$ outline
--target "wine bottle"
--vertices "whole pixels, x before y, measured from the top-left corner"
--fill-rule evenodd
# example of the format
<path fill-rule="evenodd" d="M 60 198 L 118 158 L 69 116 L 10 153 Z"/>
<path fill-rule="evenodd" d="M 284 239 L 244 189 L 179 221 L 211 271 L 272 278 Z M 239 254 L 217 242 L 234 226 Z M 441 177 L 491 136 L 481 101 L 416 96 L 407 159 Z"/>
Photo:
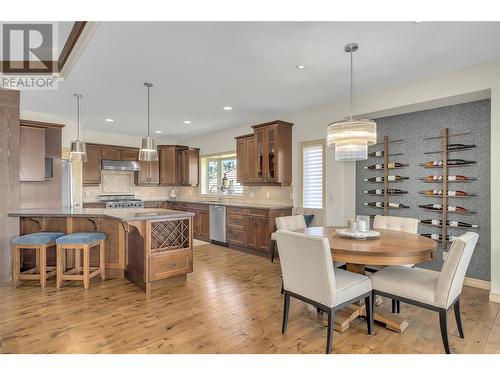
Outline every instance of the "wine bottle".
<path fill-rule="evenodd" d="M 410 177 L 406 177 L 397 175 L 389 175 L 388 177 L 388 181 L 397 181 L 408 180 L 409 178 Z M 373 182 L 384 182 L 384 177 L 382 176 L 378 177 L 375 177 L 364 179 L 364 181 Z"/>
<path fill-rule="evenodd" d="M 384 156 L 384 152 L 382 149 L 381 151 L 377 151 L 369 153 L 368 152 L 368 156 L 373 157 L 379 157 Z"/>
<path fill-rule="evenodd" d="M 368 206 L 380 208 L 384 208 L 384 202 L 371 202 L 369 203 L 364 203 L 365 206 Z M 409 208 L 409 206 L 404 205 L 404 204 L 392 202 L 389 202 L 388 207 L 393 208 Z"/>
<path fill-rule="evenodd" d="M 441 241 L 442 239 L 442 235 L 440 234 L 434 234 L 436 233 L 430 234 L 422 234 L 421 235 L 432 239 L 437 241 Z M 448 241 L 453 241 L 457 238 L 456 236 L 446 235 L 445 240 Z"/>
<path fill-rule="evenodd" d="M 446 222 L 446 226 L 450 227 L 471 228 L 478 228 L 478 225 L 471 224 L 459 221 L 451 220 L 447 220 Z M 438 226 L 442 226 L 443 221 L 442 220 L 432 219 L 424 219 L 426 220 L 421 220 L 421 223 L 426 224 Z"/>
<path fill-rule="evenodd" d="M 469 181 L 476 180 L 476 178 L 474 177 L 470 177 L 459 175 L 449 175 L 447 180 L 451 182 L 456 181 Z M 430 175 L 432 176 L 428 176 L 420 178 L 420 180 L 423 180 L 429 182 L 440 182 L 444 179 L 442 175 Z"/>
<path fill-rule="evenodd" d="M 475 164 L 477 162 L 473 161 L 460 159 L 448 159 L 447 161 L 447 165 L 450 166 L 462 166 L 471 164 Z M 438 161 L 430 161 L 419 165 L 428 168 L 434 168 L 443 167 L 444 163 L 442 159 Z"/>
<path fill-rule="evenodd" d="M 470 193 L 462 191 L 448 190 L 447 192 L 447 196 L 450 197 L 463 197 L 475 195 L 472 193 Z M 425 190 L 427 191 L 422 191 L 421 194 L 423 194 L 427 196 L 442 196 L 443 194 L 443 190 Z"/>
<path fill-rule="evenodd" d="M 409 165 L 410 164 L 395 162 L 391 162 L 386 164 L 388 169 L 401 168 Z M 376 165 L 365 166 L 364 169 L 384 169 L 386 165 L 382 164 L 374 164 Z"/>
<path fill-rule="evenodd" d="M 422 208 L 430 210 L 442 211 L 443 207 L 441 204 L 429 204 L 425 205 L 419 205 L 420 208 Z M 469 212 L 468 210 L 462 207 L 458 206 L 452 206 L 448 205 L 447 207 L 447 211 L 450 212 L 454 212 L 465 213 Z"/>
<path fill-rule="evenodd" d="M 387 189 L 387 194 L 392 195 L 402 194 L 406 194 L 409 192 L 399 189 Z M 384 193 L 384 189 L 374 189 L 372 190 L 364 191 L 365 194 L 378 195 L 383 195 Z"/>
<path fill-rule="evenodd" d="M 464 150 L 477 147 L 476 146 L 476 145 L 457 144 L 456 144 L 448 144 L 447 149 L 447 150 L 451 151 L 460 150 Z"/>

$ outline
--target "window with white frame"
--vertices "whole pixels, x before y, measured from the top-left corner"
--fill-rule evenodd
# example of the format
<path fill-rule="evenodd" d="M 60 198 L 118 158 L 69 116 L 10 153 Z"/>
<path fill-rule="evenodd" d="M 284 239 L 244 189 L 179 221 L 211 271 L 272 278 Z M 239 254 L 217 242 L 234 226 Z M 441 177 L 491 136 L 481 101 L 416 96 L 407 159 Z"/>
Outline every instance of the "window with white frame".
<path fill-rule="evenodd" d="M 300 143 L 300 153 L 301 189 L 301 205 L 305 208 L 323 208 L 324 204 L 324 147 L 324 140 L 304 142 Z"/>
<path fill-rule="evenodd" d="M 225 176 L 229 181 L 230 185 L 228 190 L 224 192 L 224 195 L 243 195 L 243 187 L 236 181 L 237 169 L 237 165 L 236 154 L 232 153 L 225 153 L 216 155 L 202 156 L 201 161 L 201 181 L 202 179 L 201 190 L 201 194 L 217 194 L 217 188 L 221 186 L 222 180 Z"/>

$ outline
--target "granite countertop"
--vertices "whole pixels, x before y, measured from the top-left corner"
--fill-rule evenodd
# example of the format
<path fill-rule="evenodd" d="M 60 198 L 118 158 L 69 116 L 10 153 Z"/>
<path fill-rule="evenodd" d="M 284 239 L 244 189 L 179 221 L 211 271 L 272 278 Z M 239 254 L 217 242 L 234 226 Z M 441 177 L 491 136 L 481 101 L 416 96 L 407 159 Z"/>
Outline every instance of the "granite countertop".
<path fill-rule="evenodd" d="M 160 219 L 181 218 L 193 217 L 195 214 L 191 212 L 164 209 L 156 208 L 152 209 L 130 208 L 111 209 L 101 208 L 68 208 L 50 209 L 22 209 L 9 213 L 9 216 L 14 217 L 105 217 L 115 219 L 126 222 L 131 221 L 156 220 Z"/>
<path fill-rule="evenodd" d="M 145 202 L 163 202 L 195 204 L 209 204 L 222 205 L 230 207 L 239 207 L 261 209 L 290 209 L 294 207 L 290 205 L 276 205 L 270 204 L 248 203 L 241 203 L 226 201 L 220 203 L 216 201 L 202 200 L 179 200 L 157 199 L 146 199 Z"/>

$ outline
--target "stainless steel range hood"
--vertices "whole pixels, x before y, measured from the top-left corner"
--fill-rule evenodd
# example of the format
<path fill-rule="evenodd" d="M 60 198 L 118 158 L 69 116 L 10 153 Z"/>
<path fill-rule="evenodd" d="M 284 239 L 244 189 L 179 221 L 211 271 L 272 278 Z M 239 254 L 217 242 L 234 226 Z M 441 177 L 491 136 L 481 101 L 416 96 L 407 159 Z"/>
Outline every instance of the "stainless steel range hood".
<path fill-rule="evenodd" d="M 102 160 L 101 165 L 101 169 L 103 170 L 126 171 L 138 171 L 142 168 L 140 168 L 140 164 L 136 161 L 128 161 L 106 160 Z"/>

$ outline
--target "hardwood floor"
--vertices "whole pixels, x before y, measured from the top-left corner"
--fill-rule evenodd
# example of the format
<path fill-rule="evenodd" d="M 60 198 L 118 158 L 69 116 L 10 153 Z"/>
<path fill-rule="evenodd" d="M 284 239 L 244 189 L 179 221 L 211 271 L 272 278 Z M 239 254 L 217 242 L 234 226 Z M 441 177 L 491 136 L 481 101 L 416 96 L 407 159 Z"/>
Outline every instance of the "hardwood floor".
<path fill-rule="evenodd" d="M 213 245 L 194 247 L 194 272 L 189 275 L 186 285 L 155 292 L 149 297 L 125 280 L 93 281 L 86 292 L 80 283 L 69 283 L 57 291 L 52 280 L 44 292 L 36 285 L 24 285 L 15 290 L 9 287 L 0 287 L 0 352 L 5 353 L 324 353 L 326 337 L 326 319 L 311 306 L 292 299 L 287 335 L 281 335 L 282 299 L 280 292 L 281 281 L 279 263 L 271 264 L 268 259 Z M 402 304 L 401 312 L 409 321 L 409 327 L 402 335 L 376 325 L 373 337 L 366 334 L 366 324 L 358 319 L 345 333 L 334 332 L 334 353 L 443 353 L 437 314 L 421 309 Z M 449 313 L 450 344 L 453 353 L 500 353 L 500 304 L 488 303 L 488 291 L 465 287 L 462 302 L 465 340 L 458 338 L 453 312 Z M 383 309 L 388 312 L 390 301 L 385 300 Z"/>

